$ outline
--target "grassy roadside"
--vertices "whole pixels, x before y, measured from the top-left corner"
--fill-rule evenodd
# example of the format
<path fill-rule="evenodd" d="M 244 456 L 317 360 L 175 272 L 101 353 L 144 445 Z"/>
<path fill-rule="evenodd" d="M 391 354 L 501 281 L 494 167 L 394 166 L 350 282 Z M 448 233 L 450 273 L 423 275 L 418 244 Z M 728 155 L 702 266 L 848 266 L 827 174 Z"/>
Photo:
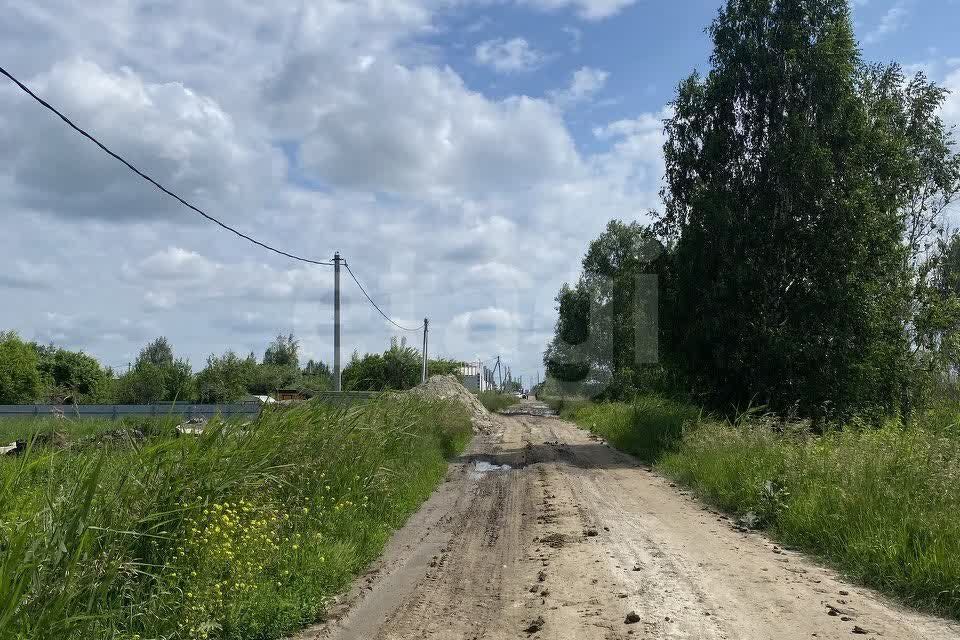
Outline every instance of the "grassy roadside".
<path fill-rule="evenodd" d="M 0 459 L 0 638 L 112 638 L 128 640 L 162 638 L 276 638 L 323 617 L 325 603 L 378 555 L 389 536 L 430 494 L 445 472 L 447 458 L 463 448 L 471 435 L 469 420 L 461 407 L 404 396 L 344 409 L 311 402 L 283 412 L 273 412 L 250 424 L 213 424 L 199 437 L 155 437 L 142 443 L 105 441 L 96 447 L 36 448 L 25 455 Z"/>
<path fill-rule="evenodd" d="M 478 398 L 487 410 L 493 412 L 512 406 L 519 403 L 521 400 L 514 395 L 509 393 L 501 393 L 494 391 L 484 391 L 478 394 Z"/>
<path fill-rule="evenodd" d="M 876 430 L 853 426 L 817 437 L 798 430 L 778 430 L 758 419 L 742 421 L 737 425 L 703 416 L 695 407 L 653 396 L 640 397 L 635 404 L 568 405 L 560 410 L 563 416 L 604 437 L 615 446 L 654 463 L 660 471 L 694 490 L 703 500 L 765 528 L 782 543 L 823 558 L 853 578 L 921 608 L 960 619 L 960 416 L 956 410 L 937 410 L 908 427 L 893 421 Z"/>

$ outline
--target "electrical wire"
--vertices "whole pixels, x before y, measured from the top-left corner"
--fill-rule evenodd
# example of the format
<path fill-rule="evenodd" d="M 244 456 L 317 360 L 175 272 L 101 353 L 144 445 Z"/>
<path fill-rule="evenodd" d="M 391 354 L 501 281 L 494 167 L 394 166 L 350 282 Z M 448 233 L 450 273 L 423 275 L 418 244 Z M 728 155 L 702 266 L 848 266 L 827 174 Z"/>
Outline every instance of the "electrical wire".
<path fill-rule="evenodd" d="M 124 158 L 110 149 L 95 137 L 72 122 L 69 118 L 36 94 L 27 86 L 2 67 L 0 67 L 0 73 L 10 79 L 24 92 L 47 109 L 56 115 L 70 127 L 88 139 L 140 177 L 153 185 L 158 189 L 208 220 L 218 225 L 224 229 L 260 247 L 291 259 L 311 264 L 328 266 L 332 266 L 333 262 L 315 260 L 296 255 L 271 246 L 249 236 L 206 213 L 180 196 L 166 188 L 156 180 L 146 174 Z"/>
<path fill-rule="evenodd" d="M 373 301 L 350 268 L 348 263 L 344 261 L 343 263 L 349 274 L 364 295 L 373 307 L 389 322 L 398 328 L 404 331 L 413 332 L 422 330 L 425 326 L 422 324 L 415 328 L 408 328 L 399 324 L 392 319 Z"/>
<path fill-rule="evenodd" d="M 316 265 L 333 266 L 333 262 L 314 260 L 284 251 L 264 243 L 230 226 L 202 210 L 170 190 L 109 148 L 93 135 L 77 125 L 60 111 L 35 93 L 22 82 L 1 66 L 0 73 L 10 79 L 24 92 L 58 117 L 71 128 L 95 144 L 106 153 L 123 164 L 134 173 L 183 205 L 226 230 L 262 248 L 297 261 Z M 346 262 L 344 260 L 344 266 L 371 305 L 389 322 L 401 330 L 412 332 L 422 330 L 424 325 L 414 328 L 407 328 L 397 323 L 386 314 L 368 294 Z"/>

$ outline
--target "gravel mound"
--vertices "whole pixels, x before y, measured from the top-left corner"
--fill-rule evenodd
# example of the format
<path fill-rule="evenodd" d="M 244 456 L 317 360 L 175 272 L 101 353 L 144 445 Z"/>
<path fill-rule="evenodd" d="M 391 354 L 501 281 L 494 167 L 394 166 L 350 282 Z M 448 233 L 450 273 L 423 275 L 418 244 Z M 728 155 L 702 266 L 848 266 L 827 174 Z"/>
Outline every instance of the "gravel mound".
<path fill-rule="evenodd" d="M 411 393 L 429 398 L 450 399 L 463 405 L 470 413 L 474 431 L 489 433 L 494 425 L 489 413 L 476 396 L 464 387 L 454 375 L 436 375 L 431 377 L 424 383 L 412 389 Z"/>

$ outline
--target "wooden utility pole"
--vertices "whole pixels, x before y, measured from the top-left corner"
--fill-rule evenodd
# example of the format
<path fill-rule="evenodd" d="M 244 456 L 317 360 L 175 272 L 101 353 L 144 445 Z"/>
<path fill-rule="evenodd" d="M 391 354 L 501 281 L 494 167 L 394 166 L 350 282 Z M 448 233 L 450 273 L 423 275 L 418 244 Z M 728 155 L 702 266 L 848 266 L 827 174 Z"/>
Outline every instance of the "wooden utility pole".
<path fill-rule="evenodd" d="M 341 258 L 339 252 L 335 252 L 334 260 L 334 353 L 333 382 L 335 392 L 341 391 L 341 331 L 340 308 L 340 266 Z"/>
<path fill-rule="evenodd" d="M 428 326 L 429 320 L 424 317 L 423 334 L 422 363 L 422 383 L 426 382 L 428 374 Z"/>

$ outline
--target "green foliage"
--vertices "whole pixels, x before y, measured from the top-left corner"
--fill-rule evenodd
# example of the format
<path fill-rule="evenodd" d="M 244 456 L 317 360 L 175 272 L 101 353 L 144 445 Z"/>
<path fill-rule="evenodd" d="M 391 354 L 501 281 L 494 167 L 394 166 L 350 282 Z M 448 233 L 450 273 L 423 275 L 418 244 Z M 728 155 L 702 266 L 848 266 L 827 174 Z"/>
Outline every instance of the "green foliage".
<path fill-rule="evenodd" d="M 155 437 L 139 447 L 104 444 L 98 449 L 74 447 L 54 453 L 40 446 L 22 457 L 0 459 L 0 612 L 2 636 L 16 638 L 166 638 L 180 640 L 214 637 L 232 639 L 279 638 L 323 616 L 325 604 L 377 555 L 388 538 L 434 489 L 446 469 L 446 458 L 460 451 L 472 432 L 463 408 L 440 402 L 394 397 L 345 410 L 311 402 L 283 412 L 270 412 L 248 426 L 211 423 L 199 438 Z"/>
<path fill-rule="evenodd" d="M 144 347 L 140 352 L 137 359 L 137 364 L 149 363 L 157 367 L 164 367 L 173 365 L 174 357 L 172 348 L 168 341 L 165 337 L 161 336 L 156 339 Z"/>
<path fill-rule="evenodd" d="M 361 357 L 358 352 L 353 353 L 351 359 L 342 372 L 342 382 L 344 390 L 364 391 L 403 390 L 409 389 L 420 383 L 422 374 L 422 356 L 418 350 L 407 345 L 405 339 L 399 341 L 394 337 L 389 348 L 381 354 L 367 354 Z M 428 372 L 432 375 L 443 373 L 458 373 L 461 363 L 442 359 L 428 361 Z"/>
<path fill-rule="evenodd" d="M 285 365 L 263 363 L 256 366 L 248 383 L 248 389 L 251 393 L 262 395 L 272 393 L 279 389 L 289 388 L 297 386 L 300 379 L 300 372 L 295 368 Z"/>
<path fill-rule="evenodd" d="M 616 390 L 629 391 L 634 373 L 656 361 L 659 318 L 656 293 L 660 283 L 669 281 L 669 256 L 651 229 L 634 222 L 628 224 L 613 219 L 602 234 L 591 243 L 583 260 L 583 271 L 579 282 L 573 288 L 565 283 L 557 296 L 558 316 L 554 338 L 547 348 L 544 359 L 548 375 L 564 383 L 605 384 L 617 377 Z"/>
<path fill-rule="evenodd" d="M 40 376 L 37 369 L 38 359 L 36 351 L 28 344 L 22 341 L 16 333 L 11 332 L 0 332 L 0 403 L 11 404 L 31 403 L 35 400 L 40 390 Z"/>
<path fill-rule="evenodd" d="M 196 387 L 189 362 L 184 359 L 175 359 L 169 342 L 165 338 L 161 337 L 146 345 L 141 351 L 132 370 L 121 376 L 116 383 L 116 399 L 119 403 L 148 404 L 164 401 L 192 401 L 196 395 Z"/>
<path fill-rule="evenodd" d="M 901 214 L 905 155 L 897 132 L 874 114 L 860 92 L 859 58 L 846 0 L 807 0 L 789 3 L 729 1 L 709 30 L 715 43 L 708 76 L 691 76 L 681 84 L 666 131 L 666 211 L 659 222 L 661 231 L 675 240 L 675 294 L 669 345 L 673 361 L 695 389 L 718 408 L 745 407 L 759 403 L 783 412 L 795 408 L 812 415 L 895 411 L 900 400 L 907 347 L 904 332 L 908 294 Z"/>
<path fill-rule="evenodd" d="M 495 412 L 508 407 L 518 404 L 520 399 L 511 393 L 502 393 L 495 391 L 484 391 L 478 394 L 478 398 L 485 408 L 489 411 Z"/>
<path fill-rule="evenodd" d="M 960 457 L 960 432 L 946 433 L 927 428 L 922 419 L 908 429 L 893 420 L 880 429 L 843 429 L 818 437 L 777 434 L 762 426 L 711 423 L 694 432 L 677 452 L 664 457 L 662 468 L 720 507 L 738 513 L 752 513 L 784 543 L 822 555 L 856 579 L 899 596 L 916 605 L 957 617 L 960 612 L 960 523 Z"/>
<path fill-rule="evenodd" d="M 286 336 L 282 335 L 278 335 L 265 351 L 263 359 L 263 364 L 294 369 L 299 369 L 299 343 L 292 333 Z"/>
<path fill-rule="evenodd" d="M 122 404 L 149 404 L 159 402 L 167 398 L 167 386 L 165 376 L 165 368 L 148 361 L 144 361 L 138 364 L 129 372 L 120 377 L 117 384 L 117 401 Z"/>
<path fill-rule="evenodd" d="M 102 385 L 104 374 L 97 360 L 81 352 L 74 352 L 59 348 L 48 348 L 38 350 L 39 355 L 38 370 L 45 386 L 48 390 L 44 395 L 51 397 L 73 395 L 75 401 L 82 401 L 96 396 Z"/>
<path fill-rule="evenodd" d="M 209 403 L 228 403 L 240 400 L 248 393 L 248 389 L 256 375 L 257 363 L 247 358 L 241 358 L 235 353 L 229 350 L 219 357 L 211 354 L 207 360 L 207 366 L 197 374 L 196 381 L 200 402 Z"/>
<path fill-rule="evenodd" d="M 302 371 L 303 376 L 313 376 L 330 377 L 332 374 L 330 367 L 326 364 L 320 361 L 315 361 L 312 359 L 307 362 Z"/>
<path fill-rule="evenodd" d="M 441 375 L 453 375 L 458 376 L 463 362 L 447 359 L 428 360 L 428 376 Z"/>
<path fill-rule="evenodd" d="M 764 527 L 782 543 L 817 554 L 856 579 L 922 607 L 960 618 L 960 485 L 960 404 L 939 405 L 918 415 L 909 428 L 892 419 L 879 428 L 863 428 L 862 420 L 817 437 L 804 428 L 747 415 L 734 423 L 706 417 L 694 406 L 644 394 L 633 404 L 568 402 L 562 413 L 619 448 L 656 463 L 658 469 L 692 489 L 705 500 L 755 526 Z"/>
<path fill-rule="evenodd" d="M 687 404 L 654 395 L 638 395 L 632 403 L 568 403 L 561 408 L 561 414 L 605 438 L 618 448 L 629 452 L 646 461 L 653 462 L 678 445 L 686 431 L 698 423 L 701 416 L 699 410 Z"/>

